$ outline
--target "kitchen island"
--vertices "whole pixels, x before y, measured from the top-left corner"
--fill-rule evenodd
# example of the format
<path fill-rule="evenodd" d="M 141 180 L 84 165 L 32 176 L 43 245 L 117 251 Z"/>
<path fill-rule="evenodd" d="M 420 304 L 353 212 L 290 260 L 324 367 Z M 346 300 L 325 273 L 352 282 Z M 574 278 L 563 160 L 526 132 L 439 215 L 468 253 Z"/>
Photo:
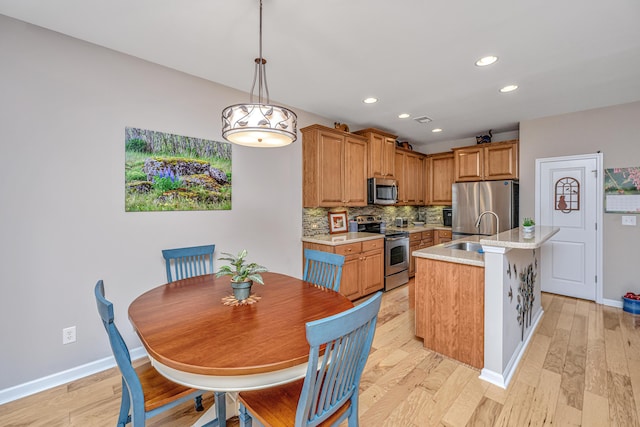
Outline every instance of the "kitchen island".
<path fill-rule="evenodd" d="M 537 227 L 535 233 L 526 236 L 517 228 L 492 236 L 475 236 L 412 252 L 416 259 L 415 304 L 416 335 L 422 338 L 426 347 L 482 370 L 479 378 L 506 388 L 529 341 L 542 315 L 540 284 L 538 278 L 540 255 L 543 244 L 560 229 L 552 227 Z M 451 248 L 461 242 L 469 242 L 467 250 Z"/>

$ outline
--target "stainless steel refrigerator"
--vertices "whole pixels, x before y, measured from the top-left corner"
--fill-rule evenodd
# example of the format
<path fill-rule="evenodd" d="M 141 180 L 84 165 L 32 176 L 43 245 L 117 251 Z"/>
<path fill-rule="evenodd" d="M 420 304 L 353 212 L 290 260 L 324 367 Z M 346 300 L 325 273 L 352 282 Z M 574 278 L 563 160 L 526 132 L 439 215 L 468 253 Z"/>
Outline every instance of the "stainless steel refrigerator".
<path fill-rule="evenodd" d="M 517 227 L 519 223 L 519 182 L 510 180 L 490 181 L 459 183 L 454 183 L 452 187 L 452 231 L 454 240 L 471 235 L 493 235 Z M 499 217 L 500 230 L 496 229 L 496 218 L 490 214 L 484 214 L 479 227 L 475 226 L 480 214 L 486 211 L 492 211 Z"/>

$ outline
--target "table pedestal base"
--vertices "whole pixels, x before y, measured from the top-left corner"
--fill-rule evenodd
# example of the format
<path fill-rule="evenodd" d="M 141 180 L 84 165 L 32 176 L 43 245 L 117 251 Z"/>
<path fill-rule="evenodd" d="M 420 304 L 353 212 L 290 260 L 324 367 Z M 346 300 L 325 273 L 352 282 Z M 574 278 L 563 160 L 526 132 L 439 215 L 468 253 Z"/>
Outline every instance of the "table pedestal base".
<path fill-rule="evenodd" d="M 226 427 L 226 419 L 228 419 L 238 415 L 239 411 L 239 406 L 236 392 L 219 393 L 215 391 L 216 398 L 215 402 L 191 427 Z M 219 402 L 223 399 L 218 397 L 220 395 L 224 396 L 226 393 L 225 404 L 225 408 L 219 408 L 223 411 L 218 411 L 219 407 Z"/>

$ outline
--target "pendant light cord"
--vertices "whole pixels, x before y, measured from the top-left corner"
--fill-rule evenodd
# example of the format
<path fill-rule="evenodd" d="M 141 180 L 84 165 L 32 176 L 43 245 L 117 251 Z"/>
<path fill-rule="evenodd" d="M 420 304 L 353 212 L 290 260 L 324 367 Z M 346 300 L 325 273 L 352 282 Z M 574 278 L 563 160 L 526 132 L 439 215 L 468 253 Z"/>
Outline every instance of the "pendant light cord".
<path fill-rule="evenodd" d="M 266 93 L 266 104 L 269 104 L 269 92 L 266 77 L 266 61 L 263 57 L 262 50 L 262 23 L 263 5 L 262 0 L 259 0 L 260 7 L 259 22 L 259 58 L 255 59 L 254 77 L 251 92 L 251 102 L 253 102 L 256 79 L 258 82 L 258 103 L 263 105 L 263 93 Z"/>

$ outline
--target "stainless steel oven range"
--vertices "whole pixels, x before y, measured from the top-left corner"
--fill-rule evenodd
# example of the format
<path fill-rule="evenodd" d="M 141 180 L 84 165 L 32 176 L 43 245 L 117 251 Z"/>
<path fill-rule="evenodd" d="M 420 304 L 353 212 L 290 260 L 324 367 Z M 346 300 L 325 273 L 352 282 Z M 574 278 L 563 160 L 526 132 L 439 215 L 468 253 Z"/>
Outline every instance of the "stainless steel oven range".
<path fill-rule="evenodd" d="M 358 225 L 358 231 L 364 232 L 381 233 L 385 235 L 385 267 L 384 271 L 385 277 L 385 292 L 400 286 L 409 282 L 408 270 L 409 266 L 409 233 L 405 231 L 389 230 L 382 226 L 382 219 L 378 216 L 356 216 L 356 220 Z"/>

